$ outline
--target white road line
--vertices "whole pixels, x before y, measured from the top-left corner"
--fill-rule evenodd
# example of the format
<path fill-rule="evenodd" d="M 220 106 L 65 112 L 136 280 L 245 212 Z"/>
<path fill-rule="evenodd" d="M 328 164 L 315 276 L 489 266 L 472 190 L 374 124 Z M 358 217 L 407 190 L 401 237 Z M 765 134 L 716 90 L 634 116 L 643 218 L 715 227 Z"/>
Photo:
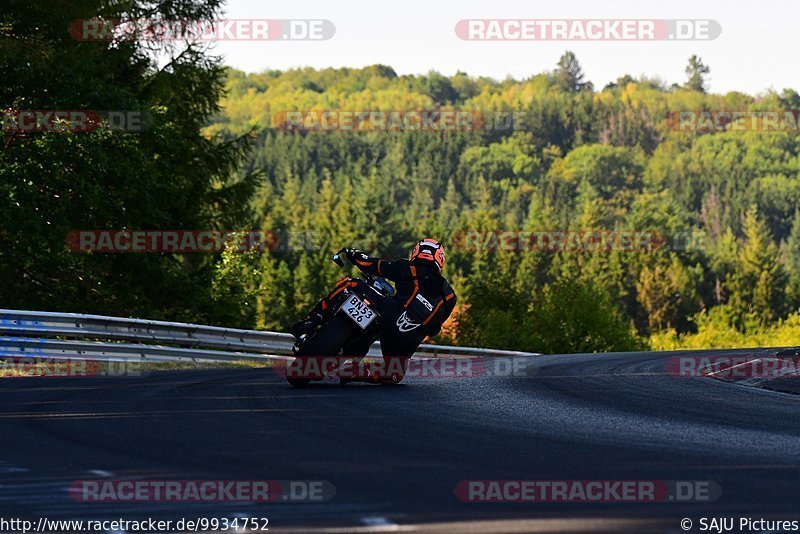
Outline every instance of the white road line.
<path fill-rule="evenodd" d="M 0 474 L 7 474 L 22 473 L 29 472 L 29 469 L 17 466 L 8 462 L 0 460 Z"/>
<path fill-rule="evenodd" d="M 368 516 L 360 518 L 360 520 L 366 527 L 356 529 L 359 532 L 395 532 L 413 530 L 413 527 L 402 527 L 381 516 Z"/>

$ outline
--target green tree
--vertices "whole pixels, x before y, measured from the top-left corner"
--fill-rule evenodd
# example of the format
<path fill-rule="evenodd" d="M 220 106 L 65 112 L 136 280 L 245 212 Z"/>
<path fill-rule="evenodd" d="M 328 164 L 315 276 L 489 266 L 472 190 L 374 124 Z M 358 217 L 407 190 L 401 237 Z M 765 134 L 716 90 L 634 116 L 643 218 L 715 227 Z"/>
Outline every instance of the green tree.
<path fill-rule="evenodd" d="M 292 297 L 294 293 L 292 272 L 286 263 L 278 260 L 269 254 L 262 254 L 259 263 L 260 281 L 257 294 L 256 309 L 256 328 L 275 330 L 282 329 L 296 320 L 297 316 Z"/>
<path fill-rule="evenodd" d="M 256 266 L 259 252 L 254 251 L 246 252 L 240 252 L 232 246 L 226 249 L 222 254 L 221 259 L 215 266 L 215 270 L 211 285 L 211 296 L 216 307 L 215 319 L 222 324 L 229 325 L 239 325 L 253 327 L 256 323 L 258 288 L 260 274 Z"/>
<path fill-rule="evenodd" d="M 697 289 L 697 281 L 702 275 L 702 268 L 691 270 L 684 266 L 676 255 L 652 266 L 645 266 L 640 272 L 637 284 L 637 298 L 647 314 L 649 327 L 654 331 L 669 328 L 674 328 L 680 331 L 686 331 L 689 326 L 688 318 L 701 310 L 701 302 Z"/>
<path fill-rule="evenodd" d="M 706 77 L 710 72 L 710 67 L 706 66 L 697 55 L 692 55 L 689 59 L 685 72 L 687 76 L 687 80 L 685 87 L 690 90 L 704 93 L 706 90 Z"/>
<path fill-rule="evenodd" d="M 65 245 L 69 232 L 87 229 L 166 229 L 170 230 L 229 229 L 247 223 L 255 173 L 235 170 L 244 163 L 248 138 L 229 136 L 205 137 L 200 131 L 218 110 L 226 74 L 219 59 L 208 55 L 202 44 L 159 44 L 148 41 L 80 42 L 66 31 L 74 21 L 94 17 L 134 19 L 152 17 L 174 20 L 215 19 L 220 12 L 220 0 L 106 2 L 101 0 L 64 3 L 35 3 L 9 0 L 0 14 L 0 67 L 5 81 L 0 86 L 0 108 L 7 110 L 129 110 L 149 117 L 143 131 L 135 133 L 101 128 L 91 132 L 10 133 L 4 137 L 0 161 L 0 299 L 8 307 L 131 314 L 160 318 L 218 321 L 211 288 L 218 256 L 208 255 L 75 253 Z"/>
<path fill-rule="evenodd" d="M 782 317 L 786 311 L 785 286 L 787 279 L 786 273 L 780 260 L 777 246 L 772 240 L 766 225 L 759 218 L 756 208 L 752 207 L 747 213 L 744 225 L 745 241 L 738 259 L 734 273 L 728 285 L 730 292 L 729 304 L 739 319 L 740 325 L 745 327 L 751 324 L 763 325 Z"/>
<path fill-rule="evenodd" d="M 453 86 L 450 79 L 434 71 L 432 71 L 421 80 L 421 91 L 428 96 L 435 102 L 441 104 L 457 102 L 459 98 L 459 94 Z"/>
<path fill-rule="evenodd" d="M 576 92 L 581 90 L 587 85 L 584 81 L 584 72 L 575 54 L 570 51 L 566 51 L 560 58 L 558 62 L 556 71 L 554 73 L 554 78 L 558 87 L 565 92 Z"/>
<path fill-rule="evenodd" d="M 575 281 L 565 278 L 543 288 L 535 293 L 529 309 L 531 314 L 535 349 L 545 353 L 563 353 L 625 351 L 642 350 L 646 345 L 636 334 L 632 326 L 606 292 L 590 283 Z"/>
<path fill-rule="evenodd" d="M 792 308 L 796 308 L 800 302 L 800 208 L 795 213 L 792 224 L 791 230 L 786 243 L 786 264 L 789 280 L 788 294 L 793 304 Z"/>

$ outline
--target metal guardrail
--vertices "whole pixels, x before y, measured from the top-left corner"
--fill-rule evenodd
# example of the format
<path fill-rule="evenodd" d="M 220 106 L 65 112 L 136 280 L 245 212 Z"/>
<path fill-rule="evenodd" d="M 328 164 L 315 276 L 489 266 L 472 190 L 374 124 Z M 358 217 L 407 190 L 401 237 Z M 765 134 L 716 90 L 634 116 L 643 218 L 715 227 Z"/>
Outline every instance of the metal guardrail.
<path fill-rule="evenodd" d="M 293 337 L 286 333 L 225 328 L 184 323 L 81 314 L 0 309 L 0 358 L 20 357 L 73 359 L 175 361 L 215 361 L 260 360 L 290 356 L 292 352 Z M 425 344 L 420 346 L 416 354 L 434 357 L 455 356 L 533 356 L 538 354 L 533 353 L 466 347 Z M 379 343 L 375 343 L 368 353 L 373 356 L 380 355 Z"/>

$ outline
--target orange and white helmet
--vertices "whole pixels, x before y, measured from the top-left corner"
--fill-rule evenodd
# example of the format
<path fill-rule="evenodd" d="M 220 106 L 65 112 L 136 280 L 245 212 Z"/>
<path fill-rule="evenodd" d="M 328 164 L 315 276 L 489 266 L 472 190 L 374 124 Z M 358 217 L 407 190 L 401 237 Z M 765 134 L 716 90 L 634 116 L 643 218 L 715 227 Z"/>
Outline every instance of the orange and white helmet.
<path fill-rule="evenodd" d="M 427 261 L 435 264 L 440 272 L 443 270 L 445 262 L 445 253 L 443 245 L 435 240 L 430 238 L 426 238 L 417 243 L 412 250 L 409 258 L 411 261 L 420 260 Z"/>

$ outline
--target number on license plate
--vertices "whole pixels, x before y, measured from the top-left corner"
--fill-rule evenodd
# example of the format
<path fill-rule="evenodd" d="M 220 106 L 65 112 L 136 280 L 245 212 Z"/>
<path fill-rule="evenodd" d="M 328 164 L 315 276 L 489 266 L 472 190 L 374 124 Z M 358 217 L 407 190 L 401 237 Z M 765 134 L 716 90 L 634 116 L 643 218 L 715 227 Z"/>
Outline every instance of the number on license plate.
<path fill-rule="evenodd" d="M 340 309 L 358 325 L 363 329 L 367 327 L 372 322 L 376 316 L 375 312 L 368 306 L 356 295 L 351 295 L 345 302 Z"/>

